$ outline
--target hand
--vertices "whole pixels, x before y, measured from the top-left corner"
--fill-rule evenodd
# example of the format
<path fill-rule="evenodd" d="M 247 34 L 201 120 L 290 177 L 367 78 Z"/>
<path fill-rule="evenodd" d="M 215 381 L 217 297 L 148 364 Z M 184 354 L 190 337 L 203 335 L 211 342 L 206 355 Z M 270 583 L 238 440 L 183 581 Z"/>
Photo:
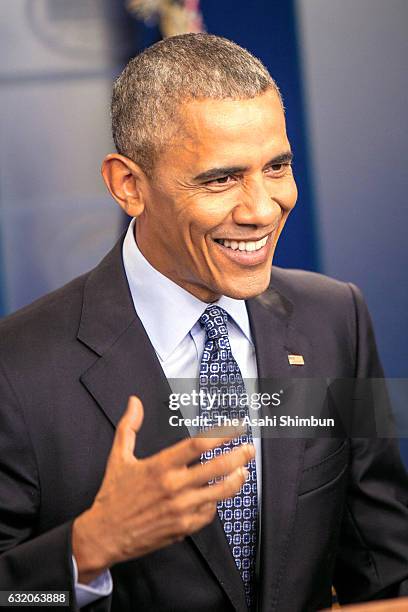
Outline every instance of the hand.
<path fill-rule="evenodd" d="M 107 568 L 116 563 L 141 556 L 181 540 L 211 522 L 216 514 L 217 502 L 235 495 L 244 483 L 248 472 L 244 466 L 256 455 L 252 444 L 242 445 L 230 452 L 212 459 L 206 463 L 190 465 L 207 450 L 215 448 L 241 434 L 242 430 L 230 428 L 228 432 L 220 430 L 220 437 L 210 437 L 188 438 L 148 458 L 138 460 L 134 455 L 137 434 L 143 422 L 143 405 L 137 397 L 131 397 L 124 415 L 118 425 L 102 484 L 90 509 L 81 514 L 74 522 L 72 540 L 73 552 L 78 566 L 79 582 L 88 583 Z M 207 483 L 220 475 L 226 477 L 212 486 Z"/>

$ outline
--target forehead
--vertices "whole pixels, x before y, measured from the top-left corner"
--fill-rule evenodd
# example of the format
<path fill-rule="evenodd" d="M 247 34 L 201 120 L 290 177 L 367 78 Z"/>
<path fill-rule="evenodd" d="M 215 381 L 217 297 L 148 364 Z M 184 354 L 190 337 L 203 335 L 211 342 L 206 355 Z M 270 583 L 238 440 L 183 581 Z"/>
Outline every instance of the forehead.
<path fill-rule="evenodd" d="M 221 100 L 206 99 L 186 102 L 181 105 L 179 111 L 182 127 L 178 137 L 174 143 L 177 153 L 185 162 L 194 160 L 194 166 L 203 164 L 214 163 L 220 164 L 225 163 L 242 162 L 245 155 L 250 163 L 260 161 L 265 157 L 270 158 L 288 148 L 284 113 L 280 99 L 275 90 L 270 90 L 252 99 L 238 100 L 227 99 Z"/>

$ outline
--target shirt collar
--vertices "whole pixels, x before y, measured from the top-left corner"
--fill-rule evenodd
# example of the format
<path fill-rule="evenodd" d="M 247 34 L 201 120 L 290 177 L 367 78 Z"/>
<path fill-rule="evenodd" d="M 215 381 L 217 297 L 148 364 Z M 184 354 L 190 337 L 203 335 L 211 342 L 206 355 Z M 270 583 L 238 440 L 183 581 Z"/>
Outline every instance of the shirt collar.
<path fill-rule="evenodd" d="M 190 331 L 196 323 L 208 304 L 200 300 L 159 272 L 147 261 L 138 248 L 134 235 L 135 218 L 131 220 L 123 244 L 123 259 L 125 271 L 135 309 L 145 329 L 156 352 L 161 360 L 164 362 Z M 227 312 L 251 343 L 252 341 L 248 316 L 244 300 L 238 300 L 222 295 L 217 304 Z"/>

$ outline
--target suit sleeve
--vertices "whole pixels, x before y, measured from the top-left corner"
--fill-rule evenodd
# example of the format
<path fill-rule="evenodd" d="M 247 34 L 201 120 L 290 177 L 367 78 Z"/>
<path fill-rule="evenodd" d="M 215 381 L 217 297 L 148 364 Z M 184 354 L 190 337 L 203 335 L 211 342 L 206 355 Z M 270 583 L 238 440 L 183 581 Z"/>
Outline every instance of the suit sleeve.
<path fill-rule="evenodd" d="M 367 438 L 352 438 L 351 443 L 351 472 L 340 542 L 340 548 L 336 564 L 334 584 L 341 604 L 408 595 L 408 477 L 400 457 L 398 443 L 395 437 L 376 437 Z M 361 293 L 355 286 L 350 285 L 356 312 L 356 377 L 362 379 L 382 379 L 384 375 L 379 359 L 370 317 Z"/>
<path fill-rule="evenodd" d="M 35 455 L 22 409 L 7 377 L 0 367 L 0 590 L 53 590 L 70 591 L 70 608 L 64 608 L 74 612 L 78 611 L 74 594 L 71 541 L 72 520 L 43 533 L 38 532 L 37 526 L 41 505 L 41 485 L 36 463 Z M 105 599 L 96 606 L 86 606 L 85 610 L 97 610 L 101 612 L 108 612 L 110 608 L 110 599 Z"/>

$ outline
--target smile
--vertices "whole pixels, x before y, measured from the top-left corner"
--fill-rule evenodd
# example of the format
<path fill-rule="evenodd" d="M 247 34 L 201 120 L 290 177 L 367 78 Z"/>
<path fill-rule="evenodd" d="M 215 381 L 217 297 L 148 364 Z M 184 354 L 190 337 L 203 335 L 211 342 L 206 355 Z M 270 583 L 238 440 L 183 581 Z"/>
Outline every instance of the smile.
<path fill-rule="evenodd" d="M 218 248 L 222 253 L 236 264 L 243 266 L 256 266 L 265 263 L 268 259 L 270 251 L 271 237 L 273 233 L 272 232 L 258 241 L 248 240 L 214 239 L 214 241 Z"/>
<path fill-rule="evenodd" d="M 257 241 L 247 241 L 239 240 L 241 241 L 222 239 L 215 241 L 217 242 L 225 247 L 233 250 L 237 250 L 251 252 L 259 250 L 265 246 L 269 236 L 265 236 L 265 237 Z"/>

